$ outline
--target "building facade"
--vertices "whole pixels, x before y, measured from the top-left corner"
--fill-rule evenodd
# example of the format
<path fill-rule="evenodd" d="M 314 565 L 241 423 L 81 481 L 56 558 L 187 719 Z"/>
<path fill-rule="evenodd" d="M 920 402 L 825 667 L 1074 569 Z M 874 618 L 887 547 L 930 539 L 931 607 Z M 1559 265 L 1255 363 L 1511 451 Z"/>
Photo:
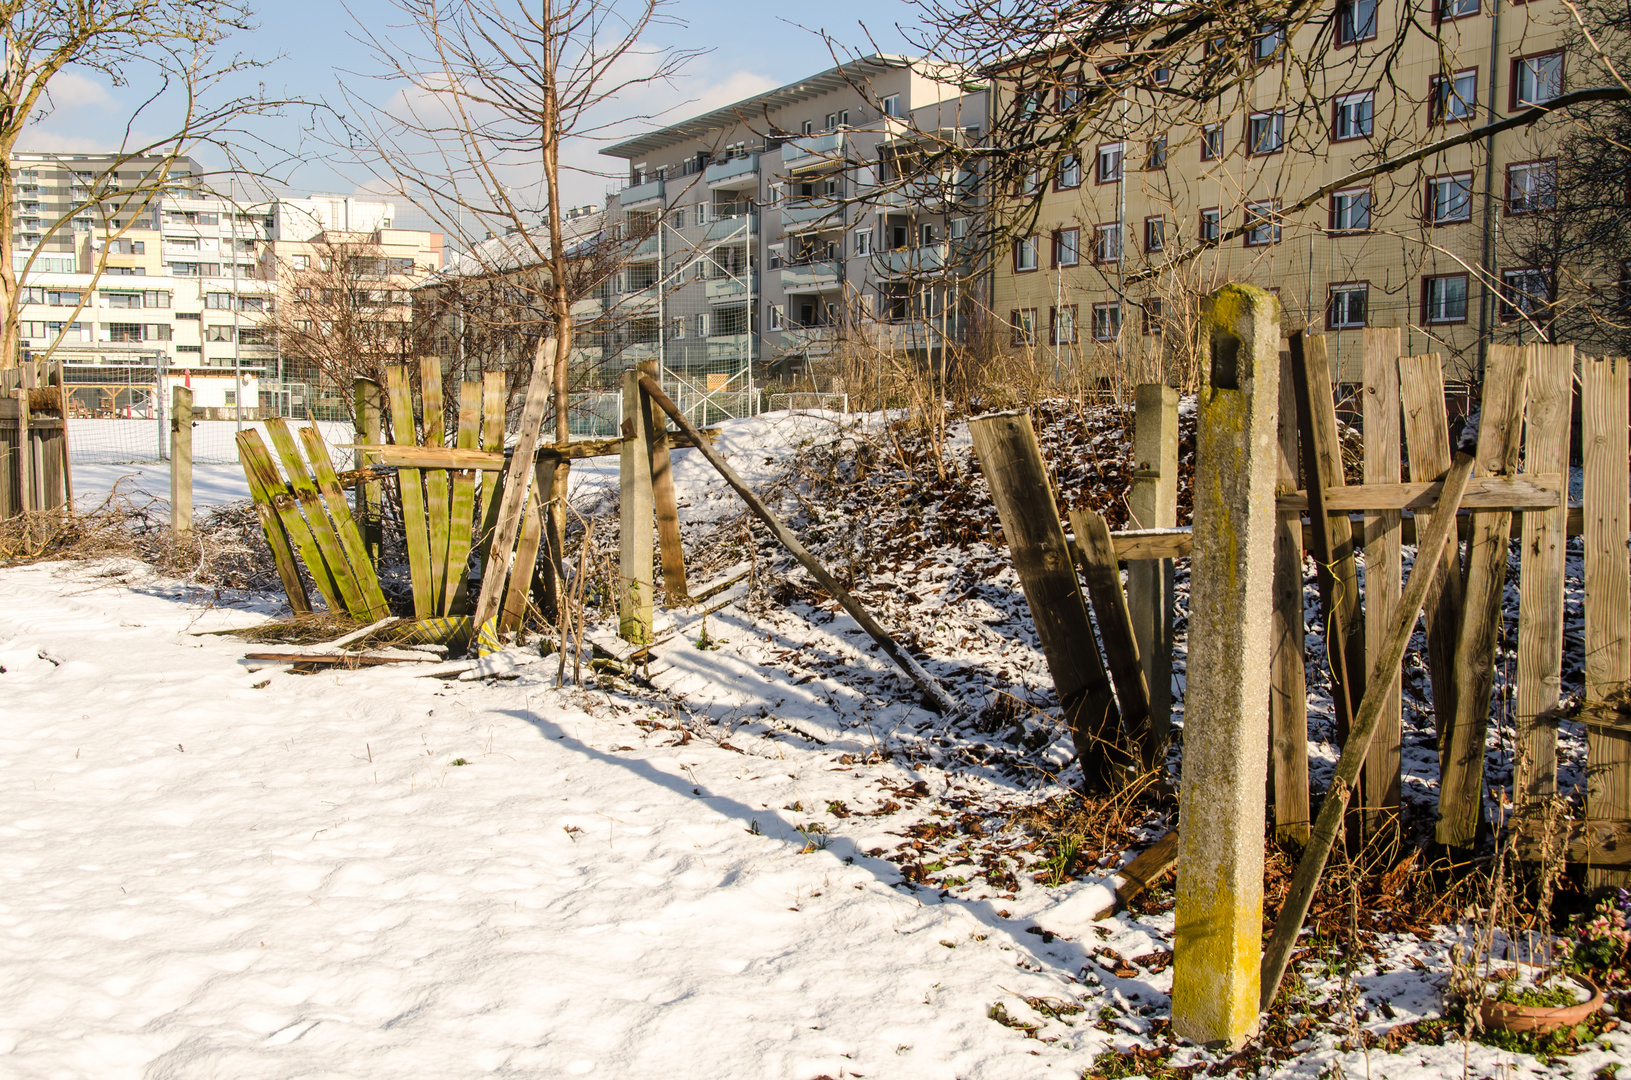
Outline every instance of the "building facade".
<path fill-rule="evenodd" d="M 1547 271 L 1512 256 L 1512 238 L 1554 203 L 1556 172 L 1544 131 L 1519 129 L 1445 150 L 1415 165 L 1338 190 L 1297 214 L 1281 207 L 1387 157 L 1521 111 L 1564 90 L 1568 73 L 1563 9 L 1553 0 L 1496 6 L 1492 0 L 1441 0 L 1425 20 L 1416 9 L 1366 0 L 1335 0 L 1328 17 L 1317 18 L 1292 41 L 1313 56 L 1318 34 L 1333 44 L 1305 94 L 1289 95 L 1283 39 L 1270 27 L 1251 45 L 1262 68 L 1242 93 L 1175 127 L 1160 123 L 1153 95 L 1127 94 L 1118 121 L 1087 137 L 1041 184 L 1041 212 L 1033 234 L 1004 239 L 1005 250 L 992 252 L 994 316 L 1008 324 L 1010 349 L 1034 353 L 1063 370 L 1131 370 L 1192 328 L 1200 296 L 1229 280 L 1254 283 L 1277 292 L 1288 328 L 1328 333 L 1335 372 L 1342 381 L 1359 382 L 1363 327 L 1401 327 L 1407 353 L 1442 353 L 1448 377 L 1475 378 L 1485 343 L 1536 339 L 1536 328 L 1522 316 L 1546 302 L 1555 286 Z M 1139 282 L 1138 273 L 1238 227 L 1240 234 L 1167 272 Z M 999 75 L 992 90 L 999 109 L 1011 109 L 1026 87 Z M 1391 80 L 1381 78 L 1378 56 L 1403 39 Z M 1401 38 L 1403 19 L 1417 19 L 1421 28 Z"/>
<path fill-rule="evenodd" d="M 979 139 L 984 128 L 986 95 L 901 56 L 869 56 L 628 141 L 604 151 L 630 163 L 627 181 L 608 202 L 634 243 L 632 253 L 611 298 L 622 317 L 611 330 L 628 361 L 659 360 L 682 404 L 705 421 L 757 408 L 756 379 L 792 372 L 848 338 L 889 350 L 924 351 L 958 306 L 950 244 L 968 231 L 943 194 L 925 189 L 912 198 L 882 186 L 890 171 L 904 168 L 918 138 Z"/>

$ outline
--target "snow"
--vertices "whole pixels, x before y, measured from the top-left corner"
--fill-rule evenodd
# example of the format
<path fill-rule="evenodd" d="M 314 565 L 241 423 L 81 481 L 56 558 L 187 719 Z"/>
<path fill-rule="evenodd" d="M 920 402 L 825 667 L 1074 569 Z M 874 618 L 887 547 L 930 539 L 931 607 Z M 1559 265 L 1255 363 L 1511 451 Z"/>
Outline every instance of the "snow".
<path fill-rule="evenodd" d="M 1114 855 L 1085 877 L 1049 888 L 1017 857 L 1012 891 L 992 887 L 970 857 L 936 849 L 938 886 L 912 885 L 886 854 L 967 806 L 999 817 L 1056 790 L 1035 763 L 1063 764 L 1069 740 L 1020 717 L 1031 772 L 996 767 L 1014 758 L 1013 739 L 937 725 L 845 614 L 809 601 L 779 607 L 742 600 L 706 617 L 677 614 L 643 681 L 604 680 L 593 690 L 555 688 L 554 657 L 514 669 L 512 679 L 465 682 L 422 677 L 413 664 L 302 676 L 245 664 L 243 641 L 201 633 L 274 615 L 264 599 L 190 589 L 135 562 L 0 568 L 0 935 L 0 1075 L 11 1077 L 483 1076 L 996 1078 L 1080 1075 L 1106 1049 L 1148 1044 L 1169 1003 L 1172 913 L 1093 920 L 1111 894 Z M 1381 935 L 1343 972 L 1302 967 L 1309 999 L 1343 1003 L 1272 1076 L 1442 1078 L 1521 1071 L 1585 1078 L 1631 1054 L 1631 1038 L 1619 1032 L 1555 1068 L 1475 1042 L 1351 1050 L 1345 1038 L 1440 1014 L 1454 927 L 1431 936 Z M 954 567 L 914 574 L 905 601 L 887 592 L 907 575 L 877 566 L 870 606 L 919 625 L 943 678 L 951 662 L 1011 667 L 1018 692 L 1047 685 L 1035 644 L 1013 628 L 1018 583 L 1006 567 L 975 597 Z M 833 439 L 845 418 L 774 414 L 728 425 L 717 445 L 753 485 L 778 484 L 796 450 Z M 675 473 L 686 522 L 728 522 L 742 508 L 696 451 L 675 452 Z M 609 460 L 574 463 L 574 503 L 603 510 L 617 495 Z M 243 497 L 236 464 L 196 482 L 199 506 Z M 110 465 L 159 498 L 169 490 L 164 470 Z M 1223 1056 L 1181 1046 L 1170 1064 L 1220 1062 Z M 1004 561 L 1006 553 L 975 542 L 967 560 Z M 80 492 L 112 479 L 76 465 Z M 996 1005 L 1031 1034 L 991 1018 Z"/>

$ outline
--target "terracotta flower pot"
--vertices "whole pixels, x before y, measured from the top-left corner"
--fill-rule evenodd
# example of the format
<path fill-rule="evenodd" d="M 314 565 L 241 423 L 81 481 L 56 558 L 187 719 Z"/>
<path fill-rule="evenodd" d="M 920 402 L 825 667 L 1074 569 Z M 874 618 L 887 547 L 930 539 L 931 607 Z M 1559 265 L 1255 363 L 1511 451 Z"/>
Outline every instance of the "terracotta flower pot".
<path fill-rule="evenodd" d="M 1483 1025 L 1488 1028 L 1523 1034 L 1544 1034 L 1581 1023 L 1602 1007 L 1605 1001 L 1605 994 L 1587 980 L 1577 980 L 1594 994 L 1589 1001 L 1570 1006 L 1527 1006 L 1514 1003 L 1486 1000 L 1481 1004 L 1480 1014 Z"/>

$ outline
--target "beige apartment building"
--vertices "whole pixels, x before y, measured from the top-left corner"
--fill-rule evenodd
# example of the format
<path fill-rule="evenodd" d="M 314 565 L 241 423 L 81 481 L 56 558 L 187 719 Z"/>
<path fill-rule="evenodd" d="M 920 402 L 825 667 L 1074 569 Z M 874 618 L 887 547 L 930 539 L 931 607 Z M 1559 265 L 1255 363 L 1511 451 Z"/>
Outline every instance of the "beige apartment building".
<path fill-rule="evenodd" d="M 1404 151 L 1520 111 L 1567 88 L 1572 67 L 1563 47 L 1565 12 L 1557 0 L 1494 6 L 1499 0 L 1439 0 L 1430 20 L 1414 7 L 1367 0 L 1334 0 L 1331 11 L 1292 40 L 1308 56 L 1319 32 L 1336 41 L 1307 86 L 1285 61 L 1281 35 L 1269 28 L 1250 47 L 1261 68 L 1244 91 L 1179 125 L 1164 127 L 1151 97 L 1127 92 L 1117 120 L 1088 139 L 1048 177 L 1036 230 L 993 258 L 993 309 L 1010 324 L 1010 345 L 1068 368 L 1102 369 L 1160 348 L 1165 337 L 1169 356 L 1199 297 L 1227 281 L 1247 281 L 1277 292 L 1288 327 L 1328 333 L 1339 380 L 1358 381 L 1362 327 L 1401 326 L 1409 353 L 1441 352 L 1449 378 L 1475 378 L 1484 343 L 1535 339 L 1536 329 L 1521 317 L 1551 295 L 1547 272 L 1514 259 L 1508 240 L 1551 206 L 1556 174 L 1543 131 L 1519 129 L 1453 148 L 1405 169 L 1339 190 L 1297 214 L 1281 209 L 1320 187 Z M 1242 233 L 1159 277 L 1130 282 L 1137 272 L 1238 227 Z M 1395 41 L 1403 18 L 1419 20 L 1387 81 L 1375 57 Z M 998 78 L 994 115 L 1004 115 L 1024 86 Z"/>

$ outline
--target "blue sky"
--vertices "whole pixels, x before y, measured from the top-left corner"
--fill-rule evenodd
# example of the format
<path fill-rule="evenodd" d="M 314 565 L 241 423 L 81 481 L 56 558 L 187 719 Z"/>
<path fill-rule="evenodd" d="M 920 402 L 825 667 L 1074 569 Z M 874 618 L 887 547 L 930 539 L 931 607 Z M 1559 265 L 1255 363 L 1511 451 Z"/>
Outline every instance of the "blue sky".
<path fill-rule="evenodd" d="M 660 25 L 648 36 L 652 44 L 713 50 L 691 62 L 678 89 L 655 95 L 658 104 L 631 103 L 630 113 L 670 107 L 670 121 L 721 105 L 831 66 L 827 45 L 814 31 L 823 30 L 861 52 L 873 51 L 862 22 L 881 51 L 906 51 L 895 22 L 911 19 L 914 10 L 900 0 L 827 0 L 801 5 L 735 0 L 680 0 L 667 13 L 685 25 Z M 264 81 L 267 93 L 338 102 L 340 81 L 377 104 L 389 100 L 390 86 L 348 73 L 368 74 L 373 63 L 367 50 L 352 38 L 354 18 L 385 36 L 403 17 L 387 0 L 349 0 L 350 16 L 336 0 L 288 0 L 264 6 L 258 13 L 260 28 L 231 42 L 229 47 L 265 59 L 283 54 L 273 65 L 240 83 L 239 91 L 254 92 L 257 81 Z M 21 148 L 65 152 L 115 148 L 140 89 L 116 89 L 84 73 L 66 72 L 53 83 L 53 109 L 23 139 Z M 256 122 L 255 133 L 301 161 L 288 173 L 291 191 L 349 191 L 366 178 L 333 151 L 302 135 L 303 116 Z M 568 203 L 599 202 L 609 181 L 582 174 L 562 180 Z M 566 155 L 585 169 L 599 164 L 615 172 L 618 163 L 598 156 L 598 146 L 585 145 Z M 164 126 L 155 115 L 146 134 L 153 138 Z"/>

